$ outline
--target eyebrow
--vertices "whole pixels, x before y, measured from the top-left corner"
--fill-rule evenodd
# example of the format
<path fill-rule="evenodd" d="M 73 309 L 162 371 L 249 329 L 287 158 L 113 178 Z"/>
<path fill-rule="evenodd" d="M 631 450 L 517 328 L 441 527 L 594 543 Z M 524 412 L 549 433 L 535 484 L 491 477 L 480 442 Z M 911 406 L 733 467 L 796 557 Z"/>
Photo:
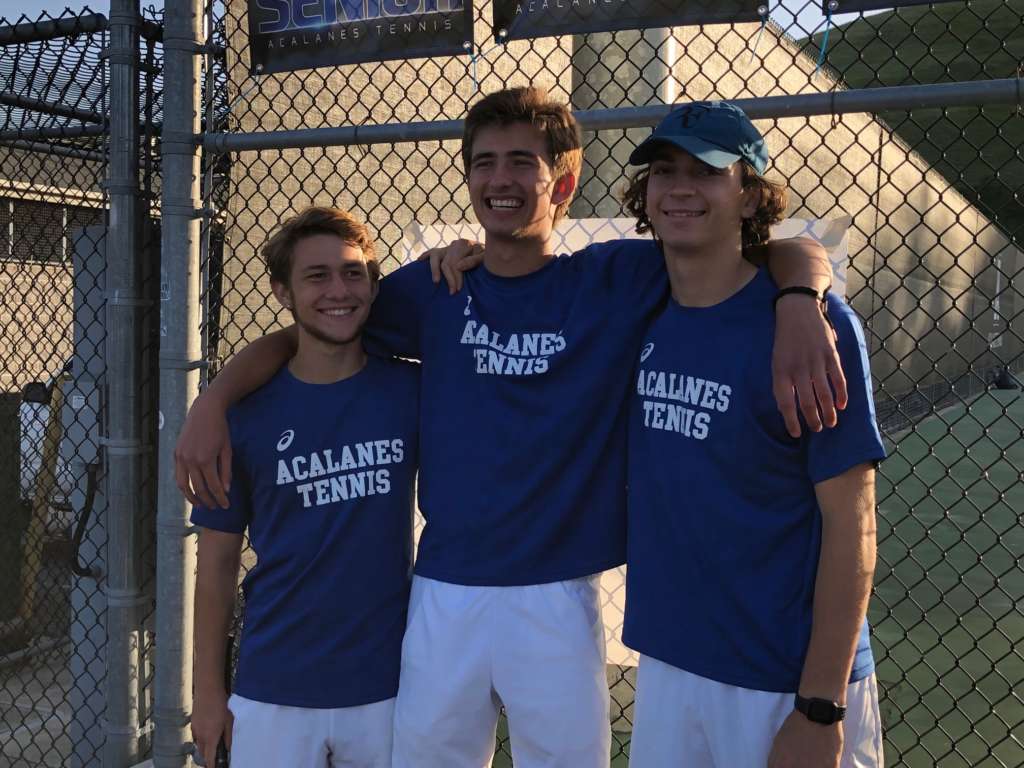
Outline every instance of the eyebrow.
<path fill-rule="evenodd" d="M 523 157 L 531 159 L 537 159 L 540 157 L 537 153 L 523 149 L 513 149 L 503 154 L 512 157 Z M 483 159 L 488 159 L 496 157 L 498 153 L 494 151 L 482 151 L 484 152 L 474 153 L 471 157 L 471 162 Z"/>

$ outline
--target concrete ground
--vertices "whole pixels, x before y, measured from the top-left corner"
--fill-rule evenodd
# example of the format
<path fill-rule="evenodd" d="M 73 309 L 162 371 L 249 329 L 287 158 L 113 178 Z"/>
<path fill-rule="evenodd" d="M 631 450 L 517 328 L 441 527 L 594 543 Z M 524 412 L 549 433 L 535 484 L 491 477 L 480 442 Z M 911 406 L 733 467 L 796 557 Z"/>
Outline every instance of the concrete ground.
<path fill-rule="evenodd" d="M 65 700 L 71 681 L 66 666 L 66 653 L 58 646 L 21 663 L 0 669 L 0 768 L 59 768 L 64 765 L 71 752 L 71 743 L 66 733 L 72 714 Z"/>

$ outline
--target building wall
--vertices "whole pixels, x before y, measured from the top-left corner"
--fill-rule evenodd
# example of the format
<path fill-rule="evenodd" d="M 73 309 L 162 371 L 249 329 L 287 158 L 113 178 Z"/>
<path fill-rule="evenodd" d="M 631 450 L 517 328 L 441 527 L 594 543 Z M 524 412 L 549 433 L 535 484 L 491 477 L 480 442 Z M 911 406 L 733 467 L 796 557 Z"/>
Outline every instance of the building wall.
<path fill-rule="evenodd" d="M 998 319 L 1019 312 L 1009 291 L 1002 295 L 997 313 L 992 306 L 997 286 L 994 258 L 999 257 L 1005 275 L 1024 268 L 1020 252 L 943 178 L 871 114 L 761 120 L 774 160 L 771 175 L 785 179 L 793 194 L 790 215 L 822 218 L 845 213 L 853 217 L 848 295 L 854 307 L 867 319 L 875 377 L 890 394 L 962 375 L 973 360 L 987 365 L 989 337 L 1005 327 Z M 740 98 L 828 91 L 840 86 L 771 25 L 765 29 L 752 55 L 758 24 L 676 29 L 671 46 L 656 32 L 607 34 L 513 42 L 477 59 L 475 81 L 465 57 L 392 62 L 264 77 L 254 85 L 243 56 L 228 56 L 233 93 L 244 94 L 233 113 L 238 128 L 246 131 L 461 118 L 479 92 L 533 81 L 581 108 L 653 103 L 669 92 L 679 99 Z M 240 153 L 233 164 L 225 268 L 224 354 L 277 325 L 277 308 L 266 304 L 269 293 L 257 249 L 271 228 L 284 216 L 314 202 L 351 208 L 371 222 L 388 252 L 409 223 L 472 218 L 462 180 L 457 141 L 382 146 Z M 573 217 L 620 215 L 619 199 L 628 152 L 648 129 L 587 133 L 584 171 Z M 230 5 L 228 32 L 233 52 L 245 51 L 244 2 Z M 1004 360 L 1020 355 L 1020 343 L 1007 334 L 997 352 Z M 481 23 L 476 39 L 486 42 L 490 31 Z"/>

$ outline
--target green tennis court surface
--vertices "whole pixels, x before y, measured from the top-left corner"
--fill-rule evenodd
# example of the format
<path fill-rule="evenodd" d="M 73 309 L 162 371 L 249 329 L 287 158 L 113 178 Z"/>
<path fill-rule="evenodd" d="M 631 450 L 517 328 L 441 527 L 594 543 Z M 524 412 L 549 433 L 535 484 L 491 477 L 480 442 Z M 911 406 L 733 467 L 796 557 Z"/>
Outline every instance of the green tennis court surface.
<path fill-rule="evenodd" d="M 966 405 L 954 406 L 918 424 L 915 429 L 896 437 L 898 447 L 883 464 L 878 481 L 879 519 L 879 554 L 875 595 L 870 612 L 886 730 L 887 764 L 915 766 L 1018 766 L 1024 763 L 1024 618 L 1019 611 L 1024 601 L 1024 527 L 1020 516 L 1024 509 L 1021 469 L 1024 465 L 1024 398 L 1018 390 L 982 394 Z"/>
<path fill-rule="evenodd" d="M 870 608 L 886 742 L 886 764 L 922 767 L 1024 766 L 1024 552 L 1024 487 L 1021 476 L 1024 460 L 1024 396 L 1018 391 L 996 391 L 941 411 L 888 441 L 889 456 L 878 475 L 879 547 L 875 595 Z M 625 768 L 628 737 L 621 719 L 615 726 L 612 768 Z M 497 755 L 494 768 L 508 768 L 512 763 L 506 754 Z M 508 751 L 507 732 L 502 721 L 498 736 Z"/>

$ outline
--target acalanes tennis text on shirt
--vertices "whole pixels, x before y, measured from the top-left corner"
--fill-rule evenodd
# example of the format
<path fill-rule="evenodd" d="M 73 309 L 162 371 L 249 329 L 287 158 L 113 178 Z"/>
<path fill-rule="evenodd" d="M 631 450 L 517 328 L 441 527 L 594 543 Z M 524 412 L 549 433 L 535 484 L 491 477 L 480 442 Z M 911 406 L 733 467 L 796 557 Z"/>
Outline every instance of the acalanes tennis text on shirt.
<path fill-rule="evenodd" d="M 369 496 L 389 493 L 391 489 L 390 471 L 381 466 L 400 463 L 404 460 L 404 444 L 402 439 L 395 438 L 361 442 L 278 459 L 276 485 L 294 485 L 297 493 L 302 496 L 304 508 Z"/>
<path fill-rule="evenodd" d="M 637 382 L 637 393 L 643 398 L 644 424 L 646 428 L 675 432 L 694 439 L 703 440 L 709 433 L 712 413 L 728 411 L 732 389 L 729 385 L 677 373 L 640 369 Z"/>
<path fill-rule="evenodd" d="M 477 374 L 520 375 L 545 374 L 549 369 L 549 357 L 566 349 L 566 341 L 562 333 L 518 333 L 504 334 L 490 330 L 487 324 L 471 319 L 466 321 L 460 340 L 461 344 L 474 346 L 475 369 Z"/>

